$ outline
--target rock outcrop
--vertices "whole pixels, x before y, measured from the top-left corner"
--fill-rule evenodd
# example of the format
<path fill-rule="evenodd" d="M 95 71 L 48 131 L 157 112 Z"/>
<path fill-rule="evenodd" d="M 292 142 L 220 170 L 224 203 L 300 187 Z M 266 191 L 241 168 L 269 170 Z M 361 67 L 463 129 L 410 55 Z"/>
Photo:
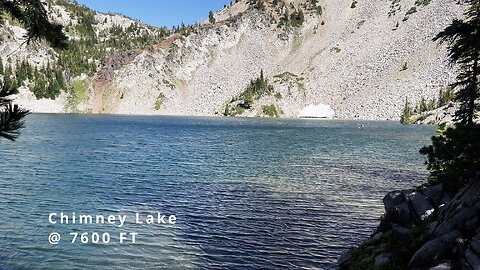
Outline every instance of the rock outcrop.
<path fill-rule="evenodd" d="M 386 213 L 376 231 L 369 240 L 362 244 L 358 248 L 343 255 L 339 260 L 340 269 L 353 269 L 361 263 L 373 266 L 374 268 L 385 267 L 389 269 L 403 268 L 414 269 L 456 269 L 475 270 L 480 269 L 480 176 L 478 176 L 453 196 L 440 185 L 426 187 L 415 190 L 393 191 L 387 194 L 384 199 Z"/>

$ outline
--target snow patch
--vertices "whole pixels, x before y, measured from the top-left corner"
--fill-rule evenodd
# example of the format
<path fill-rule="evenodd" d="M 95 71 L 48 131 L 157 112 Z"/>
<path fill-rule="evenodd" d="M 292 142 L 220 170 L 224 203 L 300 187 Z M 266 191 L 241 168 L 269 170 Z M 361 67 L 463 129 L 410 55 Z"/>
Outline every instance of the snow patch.
<path fill-rule="evenodd" d="M 298 116 L 300 118 L 332 118 L 335 114 L 334 110 L 332 109 L 330 105 L 320 104 L 318 105 L 310 105 L 301 110 Z"/>

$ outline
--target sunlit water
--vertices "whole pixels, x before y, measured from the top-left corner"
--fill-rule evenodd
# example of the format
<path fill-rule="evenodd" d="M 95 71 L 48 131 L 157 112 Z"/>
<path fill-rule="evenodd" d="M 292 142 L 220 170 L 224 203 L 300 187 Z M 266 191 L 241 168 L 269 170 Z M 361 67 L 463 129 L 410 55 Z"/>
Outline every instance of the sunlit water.
<path fill-rule="evenodd" d="M 394 122 L 358 122 L 336 121 L 244 119 L 60 115 L 31 115 L 19 140 L 13 143 L 2 140 L 0 144 L 0 269 L 335 269 L 338 256 L 350 247 L 370 235 L 383 212 L 381 200 L 387 191 L 397 188 L 407 188 L 425 181 L 426 172 L 418 149 L 428 142 L 435 128 L 424 126 L 402 126 Z M 49 212 L 62 212 L 83 214 L 124 214 L 132 217 L 137 212 L 144 214 L 160 212 L 177 215 L 176 225 L 137 225 L 131 219 L 123 229 L 110 225 L 53 225 L 48 222 Z M 71 244 L 70 232 L 108 232 L 113 236 L 110 244 Z M 137 244 L 119 244 L 119 232 L 138 232 Z M 57 246 L 49 244 L 48 235 L 57 231 L 63 238 Z"/>

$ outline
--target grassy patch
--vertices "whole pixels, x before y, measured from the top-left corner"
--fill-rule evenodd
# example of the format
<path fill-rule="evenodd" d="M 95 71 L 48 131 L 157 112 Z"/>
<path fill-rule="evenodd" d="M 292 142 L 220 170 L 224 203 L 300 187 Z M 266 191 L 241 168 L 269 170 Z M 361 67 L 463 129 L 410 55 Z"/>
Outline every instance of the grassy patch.
<path fill-rule="evenodd" d="M 269 105 L 266 105 L 262 106 L 262 111 L 264 115 L 271 117 L 279 117 L 283 114 L 282 110 L 278 108 L 273 104 Z"/>
<path fill-rule="evenodd" d="M 81 103 L 88 102 L 89 98 L 88 85 L 89 84 L 88 80 L 81 80 L 72 82 L 70 96 L 65 106 L 65 111 L 69 112 L 80 113 L 84 113 L 88 111 L 82 111 L 78 109 L 78 107 Z"/>
<path fill-rule="evenodd" d="M 155 110 L 160 110 L 162 105 L 166 98 L 164 94 L 162 93 L 160 93 L 155 103 Z"/>

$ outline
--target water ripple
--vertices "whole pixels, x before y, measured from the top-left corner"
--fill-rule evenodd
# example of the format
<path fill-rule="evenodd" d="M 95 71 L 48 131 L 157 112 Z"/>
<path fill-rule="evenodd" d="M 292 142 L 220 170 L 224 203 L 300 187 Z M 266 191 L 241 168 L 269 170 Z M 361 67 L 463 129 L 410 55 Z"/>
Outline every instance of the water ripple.
<path fill-rule="evenodd" d="M 405 188 L 421 182 L 426 174 L 417 151 L 434 131 L 429 127 L 406 127 L 390 122 L 362 122 L 366 129 L 358 129 L 359 122 L 247 119 L 54 115 L 33 115 L 28 118 L 27 127 L 17 143 L 1 142 L 0 147 L 2 158 L 0 184 L 0 231 L 0 264 L 3 269 L 306 269 L 334 269 L 337 257 L 348 248 L 370 234 L 383 211 L 380 200 L 385 192 L 394 188 Z M 173 226 L 139 225 L 129 220 L 123 229 L 102 225 L 78 225 L 56 226 L 48 223 L 48 213 L 59 211 L 95 214 L 145 214 L 158 211 L 176 215 L 178 222 Z M 113 233 L 135 230 L 143 237 L 138 245 L 75 245 L 64 243 L 54 247 L 48 244 L 47 237 L 54 229 L 64 234 L 73 231 L 107 231 Z"/>

